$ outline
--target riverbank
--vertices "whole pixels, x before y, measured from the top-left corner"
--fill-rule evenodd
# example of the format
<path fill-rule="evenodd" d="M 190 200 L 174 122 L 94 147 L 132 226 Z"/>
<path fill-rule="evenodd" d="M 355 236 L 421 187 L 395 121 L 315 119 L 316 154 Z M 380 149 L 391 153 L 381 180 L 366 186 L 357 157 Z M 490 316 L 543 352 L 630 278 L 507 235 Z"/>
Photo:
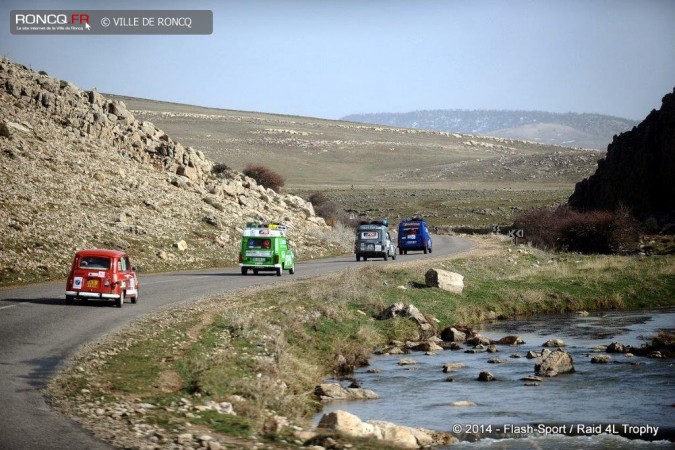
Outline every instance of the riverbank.
<path fill-rule="evenodd" d="M 117 335 L 83 349 L 72 365 L 51 383 L 47 392 L 56 408 L 79 421 L 98 436 L 120 447 L 168 448 L 176 445 L 247 448 L 251 447 L 287 448 L 301 446 L 310 435 L 304 432 L 322 404 L 314 394 L 315 387 L 327 377 L 348 374 L 351 369 L 366 363 L 373 350 L 393 340 L 414 341 L 421 339 L 419 323 L 401 316 L 382 321 L 373 319 L 393 303 L 413 304 L 426 316 L 435 333 L 450 325 L 473 325 L 496 318 L 512 318 L 542 313 L 618 309 L 656 308 L 675 304 L 675 256 L 633 257 L 552 254 L 490 238 L 478 238 L 476 250 L 453 258 L 432 258 L 385 267 L 372 264 L 356 266 L 340 273 L 307 281 L 291 282 L 270 289 L 244 290 L 216 298 L 199 301 L 140 320 Z M 424 274 L 431 266 L 463 274 L 465 287 L 461 296 L 424 286 Z M 381 448 L 381 442 L 361 442 L 359 448 Z"/>

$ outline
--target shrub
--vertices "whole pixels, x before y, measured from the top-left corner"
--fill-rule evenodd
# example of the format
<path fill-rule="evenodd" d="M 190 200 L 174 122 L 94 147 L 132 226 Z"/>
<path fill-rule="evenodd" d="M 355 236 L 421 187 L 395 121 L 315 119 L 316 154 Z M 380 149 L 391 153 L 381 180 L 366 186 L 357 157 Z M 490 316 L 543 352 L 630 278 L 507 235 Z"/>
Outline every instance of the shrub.
<path fill-rule="evenodd" d="M 41 75 L 48 76 L 48 73 L 46 71 L 42 70 L 41 69 L 38 73 Z"/>
<path fill-rule="evenodd" d="M 524 230 L 525 238 L 533 245 L 540 248 L 551 250 L 606 254 L 613 253 L 629 253 L 637 250 L 639 242 L 638 224 L 625 209 L 614 211 L 597 211 L 579 212 L 565 206 L 555 209 L 540 208 L 526 211 L 518 216 L 514 222 L 515 228 Z"/>
<path fill-rule="evenodd" d="M 248 176 L 254 179 L 258 184 L 271 189 L 280 194 L 280 192 L 285 183 L 284 177 L 278 173 L 265 166 L 259 165 L 253 165 L 249 164 L 243 171 L 244 175 Z"/>
<path fill-rule="evenodd" d="M 227 172 L 232 169 L 226 164 L 222 163 L 218 163 L 214 165 L 213 164 L 211 171 L 214 175 L 219 175 Z"/>
<path fill-rule="evenodd" d="M 308 199 L 313 206 L 316 214 L 324 219 L 328 225 L 333 226 L 339 222 L 345 223 L 347 218 L 338 204 L 328 198 L 324 192 L 318 192 L 311 195 Z"/>

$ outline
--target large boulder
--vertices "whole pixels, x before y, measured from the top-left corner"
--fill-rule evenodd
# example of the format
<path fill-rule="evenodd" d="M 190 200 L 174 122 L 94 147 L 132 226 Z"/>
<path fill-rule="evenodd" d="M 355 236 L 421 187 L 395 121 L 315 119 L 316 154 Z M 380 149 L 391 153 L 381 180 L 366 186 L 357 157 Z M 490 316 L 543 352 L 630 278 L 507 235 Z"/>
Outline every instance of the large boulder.
<path fill-rule="evenodd" d="M 466 333 L 463 332 L 453 327 L 447 327 L 441 331 L 441 339 L 446 342 L 464 342 L 466 339 Z"/>
<path fill-rule="evenodd" d="M 439 288 L 456 294 L 461 294 L 464 288 L 463 277 L 461 274 L 440 269 L 432 268 L 427 271 L 425 275 L 425 284 L 429 287 Z"/>
<path fill-rule="evenodd" d="M 404 448 L 418 448 L 418 442 L 412 428 L 395 424 L 390 422 L 375 420 L 370 420 L 366 422 L 376 427 L 382 432 L 382 439 L 392 444 L 397 447 Z"/>
<path fill-rule="evenodd" d="M 436 445 L 445 445 L 451 443 L 454 439 L 449 433 L 419 428 L 413 428 L 399 425 L 389 422 L 377 420 L 362 421 L 359 417 L 341 410 L 339 410 L 323 415 L 319 423 L 318 428 L 333 430 L 348 436 L 359 438 L 373 438 L 384 441 L 389 445 L 400 448 L 424 448 Z"/>
<path fill-rule="evenodd" d="M 549 353 L 542 353 L 541 359 L 535 364 L 535 372 L 537 375 L 541 375 L 549 377 L 553 377 L 563 373 L 573 373 L 575 370 L 572 356 L 568 353 L 560 349 Z"/>
<path fill-rule="evenodd" d="M 333 430 L 346 435 L 359 438 L 371 438 L 382 439 L 382 433 L 380 429 L 374 425 L 364 422 L 357 416 L 341 410 L 339 410 L 323 415 L 317 427 Z"/>

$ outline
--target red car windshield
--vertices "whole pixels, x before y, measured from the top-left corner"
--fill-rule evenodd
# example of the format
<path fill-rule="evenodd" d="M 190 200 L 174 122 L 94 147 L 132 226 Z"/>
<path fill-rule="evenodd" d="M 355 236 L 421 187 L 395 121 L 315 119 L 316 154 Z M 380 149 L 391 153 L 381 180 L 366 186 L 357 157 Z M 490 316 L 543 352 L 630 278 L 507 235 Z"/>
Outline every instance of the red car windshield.
<path fill-rule="evenodd" d="M 80 259 L 79 267 L 85 269 L 110 269 L 110 260 L 108 257 L 92 256 L 87 256 Z"/>

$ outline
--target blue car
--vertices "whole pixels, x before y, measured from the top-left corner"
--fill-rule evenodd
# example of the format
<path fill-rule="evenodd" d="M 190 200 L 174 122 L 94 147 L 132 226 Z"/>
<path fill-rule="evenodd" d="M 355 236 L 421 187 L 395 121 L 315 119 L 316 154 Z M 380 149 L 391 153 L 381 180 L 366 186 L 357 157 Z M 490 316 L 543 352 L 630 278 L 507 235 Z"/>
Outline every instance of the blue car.
<path fill-rule="evenodd" d="M 426 254 L 432 252 L 432 241 L 427 223 L 421 218 L 417 217 L 403 220 L 399 223 L 398 236 L 398 242 L 399 254 L 407 254 L 408 250 L 418 251 L 422 251 Z"/>

